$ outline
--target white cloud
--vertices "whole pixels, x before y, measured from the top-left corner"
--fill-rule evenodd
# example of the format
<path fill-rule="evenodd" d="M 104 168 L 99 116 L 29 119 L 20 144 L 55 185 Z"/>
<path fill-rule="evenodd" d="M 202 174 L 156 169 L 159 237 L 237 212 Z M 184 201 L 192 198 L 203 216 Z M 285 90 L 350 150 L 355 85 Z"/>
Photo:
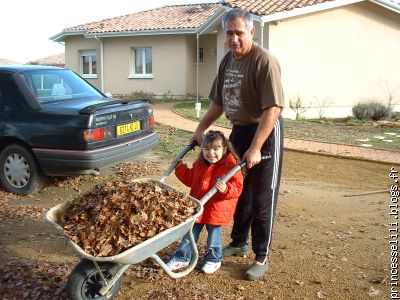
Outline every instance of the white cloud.
<path fill-rule="evenodd" d="M 3 1 L 1 6 L 0 23 L 0 35 L 1 39 L 0 52 L 0 58 L 11 60 L 22 63 L 47 56 L 64 52 L 64 46 L 49 40 L 50 37 L 60 32 L 65 28 L 90 22 L 159 7 L 166 5 L 171 5 L 191 3 L 204 3 L 219 2 L 215 0 L 148 0 L 144 1 L 140 0 L 115 0 L 109 1 L 85 0 L 71 0 L 65 1 L 43 0 L 34 1 L 30 0 L 15 0 L 11 1 Z"/>

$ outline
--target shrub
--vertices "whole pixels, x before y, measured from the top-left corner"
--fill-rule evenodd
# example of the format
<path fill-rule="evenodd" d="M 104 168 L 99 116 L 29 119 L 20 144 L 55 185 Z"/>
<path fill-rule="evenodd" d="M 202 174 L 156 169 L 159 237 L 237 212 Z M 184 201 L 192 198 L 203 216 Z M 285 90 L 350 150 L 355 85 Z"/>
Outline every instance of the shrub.
<path fill-rule="evenodd" d="M 387 106 L 383 104 L 374 102 L 376 103 L 371 103 L 369 109 L 370 107 L 370 115 L 371 119 L 375 120 L 375 121 L 383 119 L 390 117 L 391 113 L 391 109 Z"/>
<path fill-rule="evenodd" d="M 360 119 L 364 119 L 369 117 L 369 112 L 368 105 L 364 103 L 360 103 L 356 105 L 352 108 L 352 111 L 355 118 Z"/>
<path fill-rule="evenodd" d="M 154 99 L 156 95 L 154 93 L 141 90 L 134 90 L 129 96 L 129 98 L 141 98 L 150 100 Z"/>
<path fill-rule="evenodd" d="M 377 102 L 370 102 L 368 103 L 360 103 L 356 105 L 352 108 L 352 111 L 355 118 L 360 119 L 370 118 L 375 121 L 383 119 L 390 117 L 391 113 L 391 108 L 381 103 Z"/>

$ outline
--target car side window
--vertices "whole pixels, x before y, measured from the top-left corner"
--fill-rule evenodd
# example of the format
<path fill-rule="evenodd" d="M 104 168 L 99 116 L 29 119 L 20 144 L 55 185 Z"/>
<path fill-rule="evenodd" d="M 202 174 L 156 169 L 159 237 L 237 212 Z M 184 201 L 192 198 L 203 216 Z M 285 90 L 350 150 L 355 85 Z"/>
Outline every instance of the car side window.
<path fill-rule="evenodd" d="M 16 111 L 22 110 L 26 108 L 26 104 L 23 96 L 21 92 L 16 84 L 14 79 L 10 73 L 0 73 L 0 109 L 5 112 Z"/>

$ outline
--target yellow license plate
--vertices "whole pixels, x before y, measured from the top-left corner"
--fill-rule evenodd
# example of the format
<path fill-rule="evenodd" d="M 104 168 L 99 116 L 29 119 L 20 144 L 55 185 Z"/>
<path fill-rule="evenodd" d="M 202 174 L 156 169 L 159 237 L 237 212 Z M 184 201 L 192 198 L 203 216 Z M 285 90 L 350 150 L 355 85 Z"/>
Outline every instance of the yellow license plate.
<path fill-rule="evenodd" d="M 136 131 L 140 130 L 140 121 L 136 121 L 136 122 L 131 123 L 117 126 L 117 136 L 128 134 Z"/>

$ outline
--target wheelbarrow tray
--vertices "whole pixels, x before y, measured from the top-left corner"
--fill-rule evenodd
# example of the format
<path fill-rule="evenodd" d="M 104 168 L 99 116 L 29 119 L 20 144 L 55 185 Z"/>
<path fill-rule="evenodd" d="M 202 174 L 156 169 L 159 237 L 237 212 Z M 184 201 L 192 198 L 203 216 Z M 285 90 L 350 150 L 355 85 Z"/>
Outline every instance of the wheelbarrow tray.
<path fill-rule="evenodd" d="M 195 221 L 203 212 L 203 206 L 198 200 L 190 196 L 187 197 L 197 204 L 197 213 L 182 223 L 174 227 L 165 230 L 154 236 L 116 255 L 104 257 L 99 257 L 93 256 L 87 253 L 77 244 L 73 241 L 69 239 L 60 225 L 56 223 L 56 216 L 58 212 L 63 212 L 72 201 L 67 201 L 52 208 L 46 213 L 45 219 L 57 229 L 61 233 L 68 238 L 69 243 L 72 247 L 72 249 L 76 251 L 80 257 L 94 261 L 103 262 L 111 262 L 121 264 L 136 264 L 148 258 L 154 254 L 165 248 L 177 240 L 183 237 L 192 227 Z M 147 178 L 141 178 L 132 181 L 135 182 L 154 183 L 165 189 L 180 191 L 161 181 Z"/>

